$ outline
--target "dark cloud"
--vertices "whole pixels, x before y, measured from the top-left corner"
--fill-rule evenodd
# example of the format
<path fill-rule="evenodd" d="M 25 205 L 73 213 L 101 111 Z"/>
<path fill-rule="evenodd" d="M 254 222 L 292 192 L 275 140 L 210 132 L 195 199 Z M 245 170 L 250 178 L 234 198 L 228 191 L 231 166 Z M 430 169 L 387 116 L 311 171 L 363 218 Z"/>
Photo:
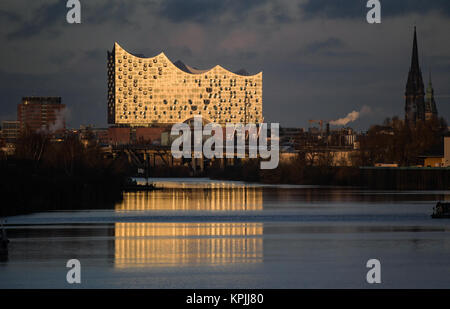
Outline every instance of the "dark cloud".
<path fill-rule="evenodd" d="M 307 17 L 311 17 L 324 16 L 334 18 L 361 18 L 361 16 L 365 16 L 368 10 L 366 7 L 367 1 L 363 0 L 309 0 L 305 3 L 300 4 L 301 9 L 302 9 Z M 426 14 L 433 10 L 438 11 L 446 16 L 450 16 L 450 1 L 446 0 L 432 0 L 428 1 L 424 0 L 380 0 L 382 7 L 382 16 L 393 16 L 404 15 L 410 13 Z"/>
<path fill-rule="evenodd" d="M 106 1 L 103 5 L 97 6 L 93 6 L 89 3 L 82 9 L 86 9 L 86 14 L 82 14 L 83 18 L 84 18 L 83 22 L 89 24 L 101 24 L 107 21 L 111 21 L 112 19 L 115 23 L 122 24 L 126 24 L 130 25 L 134 23 L 133 21 L 129 19 L 135 11 L 137 7 L 136 1 L 125 1 Z"/>
<path fill-rule="evenodd" d="M 43 5 L 37 9 L 32 16 L 32 20 L 23 20 L 21 26 L 16 30 L 8 34 L 7 38 L 12 40 L 17 39 L 25 39 L 31 37 L 36 36 L 47 30 L 54 36 L 60 32 L 53 27 L 59 23 L 62 25 L 66 22 L 66 13 L 67 15 L 66 2 L 64 1 L 59 1 L 55 3 Z"/>
<path fill-rule="evenodd" d="M 327 38 L 329 39 L 313 42 L 309 44 L 304 48 L 297 52 L 294 56 L 311 56 L 332 57 L 336 57 L 345 58 L 352 57 L 367 56 L 363 52 L 351 50 L 348 45 L 342 40 L 338 38 L 334 37 Z"/>
<path fill-rule="evenodd" d="M 106 51 L 111 49 L 115 41 L 131 52 L 153 57 L 162 51 L 173 61 L 180 59 L 191 66 L 207 69 L 219 64 L 235 72 L 242 67 L 251 73 L 264 72 L 264 115 L 267 121 L 279 122 L 287 126 L 307 126 L 307 119 L 335 119 L 366 105 L 380 109 L 378 121 L 387 116 L 402 115 L 404 109 L 403 94 L 410 62 L 413 17 L 409 13 L 424 14 L 422 18 L 418 18 L 420 53 L 426 55 L 422 69 L 425 75 L 431 67 L 439 112 L 448 118 L 450 114 L 450 70 L 449 45 L 445 31 L 449 27 L 450 1 L 382 0 L 383 16 L 401 16 L 395 26 L 388 22 L 375 26 L 367 24 L 364 18 L 367 12 L 366 0 L 230 0 L 122 0 L 82 1 L 82 25 L 68 25 L 65 20 L 67 12 L 66 0 L 41 1 L 46 4 L 24 14 L 30 4 L 26 1 L 2 0 L 0 15 L 0 90 L 2 94 L 0 120 L 14 117 L 20 97 L 30 95 L 45 96 L 60 95 L 72 112 L 68 127 L 91 123 L 106 127 Z M 433 10 L 441 12 L 441 16 L 427 15 Z M 367 126 L 378 119 L 370 119 L 360 127 Z M 184 31 L 191 26 L 193 31 Z"/>
<path fill-rule="evenodd" d="M 252 12 L 252 16 L 257 24 L 262 25 L 268 25 L 278 27 L 283 24 L 290 23 L 296 20 L 290 13 L 289 9 L 282 5 L 273 1 L 267 8 L 259 10 Z"/>
<path fill-rule="evenodd" d="M 346 44 L 340 39 L 333 37 L 331 37 L 327 39 L 327 40 L 315 42 L 310 44 L 305 48 L 305 52 L 309 54 L 311 54 L 321 52 L 325 50 L 327 51 L 332 48 L 341 48 L 346 46 Z"/>
<path fill-rule="evenodd" d="M 0 10 L 0 20 L 6 20 L 9 22 L 20 22 L 21 20 L 20 16 L 16 13 L 15 12 L 11 12 L 4 10 Z"/>
<path fill-rule="evenodd" d="M 208 0 L 164 0 L 160 9 L 160 14 L 173 22 L 193 21 L 203 23 L 213 20 L 219 15 L 225 12 L 232 11 L 236 18 L 245 16 L 251 8 L 268 2 L 270 0 L 224 0 L 220 1 Z"/>
<path fill-rule="evenodd" d="M 3 83 L 2 88 L 2 102 L 7 103 L 1 105 L 0 120 L 15 120 L 17 107 L 23 96 L 62 96 L 62 102 L 69 109 L 70 117 L 67 121 L 67 127 L 77 127 L 79 123 L 88 124 L 93 123 L 99 125 L 106 125 L 106 106 L 105 104 L 107 87 L 103 81 L 106 80 L 105 73 L 101 70 L 97 69 L 95 74 L 76 73 L 65 71 L 49 74 L 39 74 L 7 73 L 0 71 L 0 79 Z M 106 66 L 100 63 L 99 67 Z"/>
<path fill-rule="evenodd" d="M 65 66 L 70 59 L 76 55 L 74 51 L 62 51 L 53 56 L 49 58 L 50 63 L 57 65 L 59 67 Z"/>

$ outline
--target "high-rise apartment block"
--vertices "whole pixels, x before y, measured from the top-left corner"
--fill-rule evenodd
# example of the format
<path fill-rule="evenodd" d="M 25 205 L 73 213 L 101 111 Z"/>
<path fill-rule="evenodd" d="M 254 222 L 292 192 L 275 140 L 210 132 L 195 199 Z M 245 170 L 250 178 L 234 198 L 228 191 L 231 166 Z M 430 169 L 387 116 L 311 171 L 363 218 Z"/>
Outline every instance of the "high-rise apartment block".
<path fill-rule="evenodd" d="M 35 132 L 41 130 L 55 132 L 59 132 L 65 130 L 65 105 L 61 103 L 61 97 L 24 97 L 21 104 L 19 104 L 17 113 L 21 131 L 28 131 Z"/>

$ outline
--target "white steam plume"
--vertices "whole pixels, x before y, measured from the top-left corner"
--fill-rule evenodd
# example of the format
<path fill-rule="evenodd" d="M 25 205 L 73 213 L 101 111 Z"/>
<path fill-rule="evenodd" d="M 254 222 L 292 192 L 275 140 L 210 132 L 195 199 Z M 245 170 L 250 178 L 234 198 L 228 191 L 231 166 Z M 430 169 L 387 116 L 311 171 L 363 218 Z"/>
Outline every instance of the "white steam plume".
<path fill-rule="evenodd" d="M 340 126 L 344 126 L 351 122 L 355 121 L 362 116 L 371 113 L 371 108 L 368 106 L 364 105 L 361 109 L 360 111 L 353 111 L 346 116 L 346 117 L 331 121 L 330 124 L 333 125 Z"/>

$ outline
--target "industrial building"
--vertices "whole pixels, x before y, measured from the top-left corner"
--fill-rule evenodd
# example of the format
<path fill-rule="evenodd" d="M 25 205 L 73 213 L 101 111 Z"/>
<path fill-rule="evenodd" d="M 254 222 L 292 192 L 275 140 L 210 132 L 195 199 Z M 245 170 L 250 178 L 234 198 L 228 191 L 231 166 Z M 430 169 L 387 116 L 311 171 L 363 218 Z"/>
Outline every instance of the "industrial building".
<path fill-rule="evenodd" d="M 146 58 L 131 54 L 115 42 L 113 50 L 108 53 L 108 123 L 118 126 L 139 126 L 143 127 L 173 124 L 187 121 L 197 115 L 201 115 L 206 122 L 212 122 L 221 124 L 230 123 L 263 123 L 262 99 L 262 72 L 255 75 L 249 75 L 244 71 L 233 73 L 218 65 L 209 70 L 198 70 L 178 61 L 174 65 L 163 52 L 154 57 Z"/>
<path fill-rule="evenodd" d="M 432 167 L 436 168 L 441 167 L 447 168 L 450 167 L 450 136 L 444 136 L 443 139 L 443 147 L 437 151 L 433 154 L 429 154 L 418 157 L 423 160 L 423 166 L 426 167 Z"/>
<path fill-rule="evenodd" d="M 17 121 L 2 121 L 1 134 L 0 136 L 7 142 L 12 142 L 16 140 L 19 136 L 20 123 Z"/>

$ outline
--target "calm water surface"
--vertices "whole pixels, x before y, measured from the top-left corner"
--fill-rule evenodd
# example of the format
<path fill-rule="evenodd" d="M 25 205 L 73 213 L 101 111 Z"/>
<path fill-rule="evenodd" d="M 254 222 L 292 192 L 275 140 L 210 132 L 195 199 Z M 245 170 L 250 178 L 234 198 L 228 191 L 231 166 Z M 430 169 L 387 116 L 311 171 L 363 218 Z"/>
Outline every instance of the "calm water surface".
<path fill-rule="evenodd" d="M 11 241 L 8 260 L 0 262 L 0 288 L 74 288 L 66 282 L 66 261 L 75 258 L 80 260 L 82 269 L 82 288 L 374 288 L 366 282 L 366 262 L 373 258 L 380 259 L 382 267 L 382 288 L 450 288 L 450 220 L 434 220 L 429 217 L 437 200 L 450 200 L 450 191 L 374 191 L 344 188 L 329 188 L 309 186 L 269 186 L 202 179 L 156 179 L 156 184 L 165 190 L 151 192 L 125 193 L 123 201 L 110 210 L 101 210 L 39 213 L 8 218 L 7 232 Z"/>

